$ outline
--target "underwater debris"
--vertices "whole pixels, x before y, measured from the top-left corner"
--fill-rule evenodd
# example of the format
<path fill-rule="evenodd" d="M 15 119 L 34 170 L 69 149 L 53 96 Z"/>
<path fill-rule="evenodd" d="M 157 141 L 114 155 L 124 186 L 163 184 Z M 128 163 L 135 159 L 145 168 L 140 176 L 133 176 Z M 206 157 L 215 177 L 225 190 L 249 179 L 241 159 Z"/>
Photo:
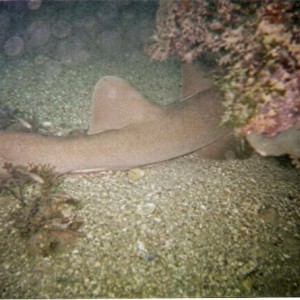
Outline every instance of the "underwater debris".
<path fill-rule="evenodd" d="M 11 177 L 0 182 L 0 192 L 9 192 L 18 202 L 17 210 L 11 215 L 14 220 L 14 224 L 20 231 L 21 236 L 26 239 L 29 254 L 34 255 L 38 254 L 46 256 L 63 249 L 73 244 L 77 237 L 82 236 L 78 230 L 83 223 L 76 215 L 75 210 L 77 207 L 77 201 L 67 194 L 61 191 L 60 186 L 63 181 L 63 177 L 54 172 L 54 168 L 48 165 L 28 165 L 27 167 L 15 166 L 10 163 L 5 163 L 4 168 Z"/>

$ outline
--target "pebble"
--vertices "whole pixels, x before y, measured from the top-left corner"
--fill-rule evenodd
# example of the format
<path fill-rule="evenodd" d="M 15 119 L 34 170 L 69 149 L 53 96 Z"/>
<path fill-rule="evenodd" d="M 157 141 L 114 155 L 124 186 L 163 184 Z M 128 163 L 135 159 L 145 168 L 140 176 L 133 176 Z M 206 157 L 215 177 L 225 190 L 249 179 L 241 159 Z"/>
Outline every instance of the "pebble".
<path fill-rule="evenodd" d="M 248 277 L 242 280 L 242 285 L 249 291 L 251 290 L 253 285 L 253 280 L 252 282 L 251 278 Z"/>
<path fill-rule="evenodd" d="M 136 212 L 141 215 L 147 215 L 151 214 L 155 211 L 156 207 L 157 206 L 153 203 L 145 203 L 147 204 L 142 204 L 138 205 Z"/>
<path fill-rule="evenodd" d="M 100 287 L 98 287 L 94 290 L 93 290 L 92 294 L 95 296 L 99 295 L 101 290 L 100 291 Z"/>
<path fill-rule="evenodd" d="M 146 249 L 144 243 L 141 241 L 137 241 L 137 246 L 138 250 L 142 252 L 146 252 Z"/>
<path fill-rule="evenodd" d="M 144 259 L 149 262 L 154 261 L 157 256 L 156 253 L 152 252 L 146 252 L 144 256 Z"/>
<path fill-rule="evenodd" d="M 75 248 L 72 252 L 72 254 L 78 254 L 79 252 L 79 250 Z"/>
<path fill-rule="evenodd" d="M 87 236 L 86 234 L 87 239 L 91 240 L 95 237 L 94 236 L 93 234 L 89 232 L 88 234 L 87 232 Z"/>
<path fill-rule="evenodd" d="M 207 209 L 208 208 L 204 205 L 202 204 L 200 205 L 201 209 L 206 211 Z"/>
<path fill-rule="evenodd" d="M 258 266 L 258 265 L 257 261 L 251 260 L 244 264 L 243 264 L 237 272 L 237 273 L 240 278 L 244 278 L 245 277 L 256 270 Z"/>
<path fill-rule="evenodd" d="M 129 179 L 134 181 L 138 180 L 143 177 L 145 176 L 145 171 L 143 169 L 137 168 L 135 168 L 128 171 L 128 177 Z"/>
<path fill-rule="evenodd" d="M 259 212 L 259 215 L 260 219 L 267 223 L 271 225 L 276 225 L 278 223 L 278 219 L 279 217 L 278 213 L 276 209 L 272 207 L 268 207 L 270 208 L 261 209 Z"/>
<path fill-rule="evenodd" d="M 47 128 L 52 128 L 53 126 L 53 124 L 49 121 L 46 121 L 42 122 L 42 127 Z"/>

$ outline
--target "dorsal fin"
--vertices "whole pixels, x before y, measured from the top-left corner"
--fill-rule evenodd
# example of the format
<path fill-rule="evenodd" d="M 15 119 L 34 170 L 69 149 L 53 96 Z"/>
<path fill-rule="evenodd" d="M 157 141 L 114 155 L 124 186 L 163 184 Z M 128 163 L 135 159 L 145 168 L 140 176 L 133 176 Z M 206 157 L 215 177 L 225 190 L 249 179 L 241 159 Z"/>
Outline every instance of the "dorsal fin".
<path fill-rule="evenodd" d="M 105 76 L 99 80 L 95 87 L 92 98 L 93 101 L 92 106 L 92 119 L 88 134 L 93 134 L 108 130 L 119 129 L 137 122 L 143 121 L 150 116 L 153 109 L 157 109 L 157 105 L 149 102 L 134 88 L 126 81 L 116 76 Z"/>

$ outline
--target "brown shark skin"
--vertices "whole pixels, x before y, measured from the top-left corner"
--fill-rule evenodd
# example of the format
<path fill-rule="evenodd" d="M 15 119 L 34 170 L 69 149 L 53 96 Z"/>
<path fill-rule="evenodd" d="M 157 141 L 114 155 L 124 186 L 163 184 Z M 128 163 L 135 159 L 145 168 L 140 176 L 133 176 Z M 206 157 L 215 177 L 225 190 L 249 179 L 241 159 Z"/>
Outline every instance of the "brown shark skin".
<path fill-rule="evenodd" d="M 203 96 L 202 91 L 211 90 L 216 90 L 212 96 L 216 98 L 211 102 L 206 102 L 207 108 L 200 113 L 199 117 L 202 118 L 206 111 L 212 104 L 214 107 L 214 100 L 220 99 L 217 93 L 217 89 L 212 78 L 213 74 L 218 74 L 215 64 L 212 68 L 210 61 L 205 60 L 196 61 L 189 63 L 181 62 L 181 72 L 182 84 L 181 93 L 182 101 L 194 97 L 201 101 Z M 205 158 L 222 160 L 233 159 L 244 159 L 248 158 L 253 154 L 253 150 L 247 142 L 242 139 L 235 136 L 232 130 L 228 130 L 228 134 L 225 135 L 211 143 L 207 143 L 204 147 L 199 148 L 195 153 L 200 158 Z M 218 121 L 222 120 L 221 117 L 218 113 L 214 116 L 219 118 Z M 202 129 L 205 130 L 206 126 Z"/>
<path fill-rule="evenodd" d="M 76 172 L 89 172 L 99 170 L 122 170 L 159 162 L 181 156 L 197 150 L 231 133 L 226 129 L 219 128 L 218 123 L 223 110 L 219 98 L 212 89 L 205 91 L 182 102 L 165 106 L 160 106 L 147 101 L 125 81 L 117 77 L 111 76 L 106 76 L 97 83 L 93 97 L 94 106 L 106 102 L 106 98 L 112 100 L 113 106 L 118 104 L 113 103 L 116 98 L 122 107 L 123 100 L 134 93 L 136 109 L 132 106 L 126 104 L 132 117 L 128 119 L 128 111 L 124 111 L 124 121 L 121 113 L 115 123 L 107 125 L 107 123 L 94 125 L 89 132 L 94 134 L 71 137 L 64 137 L 44 136 L 33 134 L 0 132 L 0 166 L 5 162 L 10 162 L 16 165 L 25 165 L 29 163 L 54 165 L 58 173 Z M 5 171 L 0 169 L 0 174 L 5 175 Z M 107 116 L 108 124 L 111 117 Z"/>

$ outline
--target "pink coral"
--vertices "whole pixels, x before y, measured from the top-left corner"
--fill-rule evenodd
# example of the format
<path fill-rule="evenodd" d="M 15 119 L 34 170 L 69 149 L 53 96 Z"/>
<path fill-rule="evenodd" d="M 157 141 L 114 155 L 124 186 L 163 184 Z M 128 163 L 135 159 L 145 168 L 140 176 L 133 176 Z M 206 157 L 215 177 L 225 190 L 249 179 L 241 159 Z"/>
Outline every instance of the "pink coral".
<path fill-rule="evenodd" d="M 205 51 L 214 52 L 218 63 L 225 69 L 224 73 L 217 82 L 224 93 L 224 103 L 226 110 L 222 119 L 222 123 L 231 123 L 237 132 L 247 135 L 252 132 L 262 133 L 273 136 L 295 125 L 300 127 L 300 3 L 280 0 L 246 1 L 222 0 L 211 1 L 205 0 L 187 0 L 167 1 L 161 0 L 159 9 L 157 13 L 157 33 L 153 38 L 155 43 L 146 50 L 154 59 L 163 60 L 172 55 L 178 55 L 181 60 L 190 61 L 201 56 Z"/>

